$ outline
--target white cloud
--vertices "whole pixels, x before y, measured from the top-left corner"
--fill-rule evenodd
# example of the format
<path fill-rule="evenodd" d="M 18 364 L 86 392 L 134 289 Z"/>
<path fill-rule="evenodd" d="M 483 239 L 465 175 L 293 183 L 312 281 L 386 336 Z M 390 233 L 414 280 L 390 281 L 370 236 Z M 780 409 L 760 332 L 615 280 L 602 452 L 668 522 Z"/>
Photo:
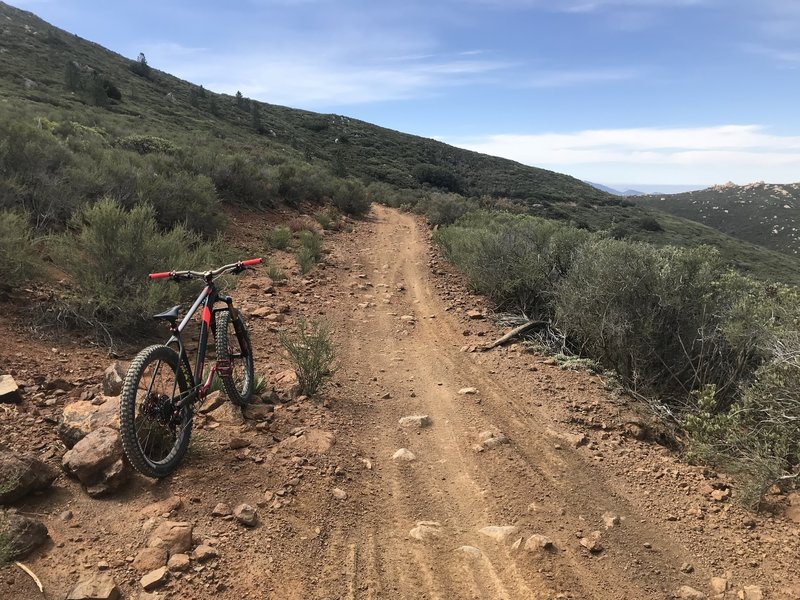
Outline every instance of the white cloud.
<path fill-rule="evenodd" d="M 646 183 L 711 184 L 731 180 L 741 183 L 758 180 L 785 182 L 800 180 L 800 136 L 773 135 L 758 125 L 725 125 L 710 127 L 686 128 L 648 128 L 589 130 L 569 133 L 521 134 L 495 135 L 473 140 L 442 140 L 449 143 L 483 153 L 505 157 L 522 163 L 568 173 L 591 181 L 630 181 Z"/>

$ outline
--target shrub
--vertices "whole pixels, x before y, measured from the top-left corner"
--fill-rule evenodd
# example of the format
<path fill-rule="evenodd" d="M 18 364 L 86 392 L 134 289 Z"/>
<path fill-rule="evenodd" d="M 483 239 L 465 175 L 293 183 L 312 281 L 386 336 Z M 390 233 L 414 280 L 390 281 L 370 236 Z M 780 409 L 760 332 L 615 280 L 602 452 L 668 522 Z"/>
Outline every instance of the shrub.
<path fill-rule="evenodd" d="M 296 257 L 301 274 L 305 274 L 312 270 L 322 257 L 322 241 L 319 235 L 313 232 L 307 231 L 301 231 L 299 235 L 301 245 L 297 252 Z"/>
<path fill-rule="evenodd" d="M 275 283 L 279 283 L 287 279 L 285 272 L 279 267 L 273 263 L 269 262 L 267 265 L 266 272 L 269 278 Z"/>
<path fill-rule="evenodd" d="M 275 178 L 277 182 L 277 193 L 289 206 L 297 206 L 304 201 L 316 203 L 322 202 L 326 197 L 330 196 L 332 181 L 330 174 L 318 168 L 307 164 L 290 162 L 278 166 Z"/>
<path fill-rule="evenodd" d="M 328 230 L 332 229 L 335 221 L 335 217 L 329 212 L 317 212 L 314 216 L 315 220 L 319 223 L 323 230 Z"/>
<path fill-rule="evenodd" d="M 0 210 L 0 282 L 10 285 L 15 286 L 35 277 L 41 270 L 40 262 L 33 243 L 33 236 L 27 216 L 14 212 Z"/>
<path fill-rule="evenodd" d="M 269 248 L 277 250 L 285 250 L 291 241 L 292 237 L 292 232 L 288 227 L 281 225 L 273 228 L 266 233 L 266 242 Z"/>
<path fill-rule="evenodd" d="M 179 148 L 172 142 L 160 137 L 148 135 L 130 135 L 120 139 L 117 143 L 119 147 L 142 154 L 160 153 L 167 154 L 178 154 Z"/>
<path fill-rule="evenodd" d="M 205 243 L 180 225 L 163 233 L 156 222 L 154 209 L 148 205 L 139 205 L 127 212 L 111 199 L 105 199 L 77 213 L 70 222 L 71 231 L 57 238 L 54 249 L 57 263 L 69 273 L 80 288 L 78 292 L 65 299 L 74 317 L 73 324 L 90 323 L 112 343 L 115 335 L 124 336 L 147 330 L 152 322 L 151 315 L 182 299 L 189 299 L 193 286 L 168 282 L 149 283 L 147 276 L 149 272 L 173 269 L 201 269 L 225 259 L 221 249 Z"/>
<path fill-rule="evenodd" d="M 333 374 L 333 365 L 335 358 L 335 350 L 328 325 L 324 321 L 316 320 L 309 325 L 302 317 L 299 321 L 297 335 L 291 336 L 284 331 L 280 333 L 280 342 L 287 351 L 297 373 L 301 395 L 313 396 L 324 382 Z"/>
<path fill-rule="evenodd" d="M 428 201 L 425 210 L 425 214 L 431 226 L 436 226 L 449 225 L 454 223 L 468 211 L 469 207 L 463 197 L 455 194 L 437 194 L 432 195 Z"/>
<path fill-rule="evenodd" d="M 346 179 L 344 180 L 339 180 L 333 190 L 333 203 L 336 208 L 346 214 L 358 217 L 368 214 L 371 206 L 371 201 L 364 186 L 360 181 L 352 179 Z"/>
<path fill-rule="evenodd" d="M 429 164 L 421 164 L 413 169 L 413 175 L 418 182 L 436 187 L 452 192 L 459 192 L 462 187 L 456 175 L 446 168 L 440 166 Z"/>

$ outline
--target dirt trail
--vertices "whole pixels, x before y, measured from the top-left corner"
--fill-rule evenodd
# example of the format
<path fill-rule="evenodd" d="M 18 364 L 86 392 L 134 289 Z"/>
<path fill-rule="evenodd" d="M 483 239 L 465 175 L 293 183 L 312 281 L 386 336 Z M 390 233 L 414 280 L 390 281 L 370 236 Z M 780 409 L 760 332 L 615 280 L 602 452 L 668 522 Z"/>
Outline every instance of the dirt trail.
<path fill-rule="evenodd" d="M 322 597 L 485 598 L 550 598 L 561 592 L 577 598 L 654 598 L 683 584 L 667 574 L 691 559 L 690 553 L 620 495 L 604 473 L 548 431 L 551 418 L 536 407 L 537 391 L 488 371 L 478 355 L 458 351 L 464 342 L 460 323 L 446 311 L 429 278 L 427 241 L 411 216 L 377 208 L 375 232 L 362 247 L 356 261 L 375 291 L 370 306 L 343 316 L 343 363 L 357 380 L 378 383 L 379 391 L 352 401 L 353 419 L 360 419 L 361 454 L 375 457 L 375 476 L 359 496 L 361 519 L 335 527 L 327 553 L 331 565 L 347 557 L 345 576 L 321 580 L 315 592 Z M 608 548 L 602 560 L 590 559 L 575 535 L 604 529 L 602 516 L 607 510 L 626 517 L 625 526 L 604 535 Z M 514 540 L 538 533 L 552 538 L 556 550 L 534 553 L 510 549 Z M 474 450 L 480 431 L 503 432 L 511 442 L 482 452 Z M 504 544 L 478 532 L 487 526 L 515 526 L 519 529 Z M 436 535 L 424 541 L 408 535 L 419 521 L 439 522 Z M 420 429 L 399 427 L 398 420 L 406 415 L 430 415 L 432 426 Z M 408 448 L 417 458 L 412 463 L 389 460 L 398 448 Z M 480 549 L 479 557 L 456 549 L 468 545 Z M 466 386 L 478 389 L 477 395 L 458 394 Z M 646 552 L 645 543 L 658 548 L 658 552 Z M 665 571 L 656 579 L 647 574 Z"/>
<path fill-rule="evenodd" d="M 126 598 L 138 599 L 141 588 L 133 557 L 145 546 L 155 522 L 166 517 L 194 524 L 193 544 L 212 543 L 220 557 L 174 575 L 158 592 L 162 598 L 277 599 L 666 599 L 684 585 L 711 594 L 711 577 L 725 577 L 731 588 L 721 598 L 733 598 L 746 585 L 760 585 L 775 598 L 800 598 L 796 570 L 800 533 L 796 525 L 767 515 L 754 516 L 708 495 L 726 483 L 714 473 L 684 464 L 666 448 L 634 439 L 624 430 L 629 411 L 624 397 L 611 396 L 598 376 L 562 370 L 550 360 L 513 346 L 481 354 L 460 351 L 500 333 L 488 320 L 469 320 L 465 312 L 482 301 L 464 290 L 459 278 L 437 264 L 427 229 L 410 215 L 377 206 L 353 234 L 337 234 L 326 242 L 332 253 L 308 280 L 296 275 L 266 296 L 258 279 L 240 286 L 236 294 L 249 318 L 259 373 L 275 375 L 289 365 L 276 342 L 278 327 L 291 327 L 298 317 L 324 315 L 334 326 L 340 369 L 321 394 L 325 404 L 301 400 L 277 406 L 269 423 L 219 422 L 198 417 L 189 456 L 175 475 L 157 483 L 138 476 L 119 494 L 107 500 L 90 500 L 74 481 L 60 477 L 53 492 L 30 499 L 20 510 L 43 517 L 54 542 L 25 560 L 44 581 L 47 598 L 63 598 L 78 578 L 99 570 L 110 570 Z M 43 372 L 75 382 L 75 388 L 52 405 L 39 400 L 0 411 L 0 435 L 16 451 L 36 449 L 55 465 L 63 452 L 53 427 L 62 407 L 97 380 L 107 359 L 71 340 L 60 348 L 30 340 L 21 328 L 0 331 L 13 344 L 0 345 L 0 363 L 10 365 L 21 379 Z M 0 598 L 13 600 L 39 597 L 29 578 L 12 567 L 0 575 Z M 211 514 L 217 503 L 257 505 L 260 525 L 250 529 Z M 269 222 L 244 214 L 238 222 L 240 247 L 253 250 Z M 152 503 L 176 495 L 184 501 L 167 515 L 152 512 Z M 543 551 L 524 548 L 534 535 L 547 536 L 553 545 Z M 400 426 L 401 417 L 428 415 L 428 427 Z M 401 447 L 413 453 L 415 460 L 392 459 Z M 231 449 L 233 438 L 246 440 L 247 450 Z M 258 319 L 256 309 L 267 306 L 276 314 Z M 498 540 L 480 531 L 487 527 L 514 527 L 495 531 Z M 592 532 L 600 532 L 599 545 L 590 551 Z M 495 436 L 480 452 L 477 445 L 491 434 Z"/>

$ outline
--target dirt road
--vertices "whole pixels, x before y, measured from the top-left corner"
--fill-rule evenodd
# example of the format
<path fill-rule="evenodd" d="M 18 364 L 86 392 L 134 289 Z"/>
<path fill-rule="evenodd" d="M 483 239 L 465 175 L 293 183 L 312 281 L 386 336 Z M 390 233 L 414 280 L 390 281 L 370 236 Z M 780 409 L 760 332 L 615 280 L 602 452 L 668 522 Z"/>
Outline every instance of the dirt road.
<path fill-rule="evenodd" d="M 618 599 L 671 598 L 682 585 L 720 599 L 761 590 L 776 598 L 800 598 L 796 570 L 800 532 L 796 524 L 766 515 L 754 516 L 710 494 L 727 488 L 727 480 L 708 470 L 683 464 L 675 454 L 632 431 L 630 401 L 606 391 L 603 379 L 583 372 L 563 371 L 553 361 L 513 345 L 482 354 L 461 351 L 500 334 L 488 320 L 469 319 L 466 312 L 481 305 L 435 257 L 427 229 L 410 215 L 376 206 L 369 220 L 325 243 L 332 251 L 325 264 L 304 281 L 298 276 L 265 297 L 258 279 L 239 287 L 258 356 L 257 371 L 275 379 L 289 364 L 276 343 L 277 325 L 288 326 L 299 316 L 324 315 L 334 327 L 340 367 L 317 401 L 300 400 L 277 406 L 268 423 L 199 416 L 188 459 L 175 475 L 158 483 L 136 476 L 123 492 L 106 500 L 89 499 L 76 483 L 61 476 L 54 492 L 30 499 L 21 509 L 43 517 L 53 542 L 26 561 L 43 580 L 47 598 L 63 598 L 78 579 L 103 570 L 111 573 L 126 598 L 139 598 L 143 571 L 137 561 L 155 524 L 167 518 L 193 525 L 193 545 L 211 545 L 219 555 L 208 562 L 193 560 L 189 571 L 175 573 L 156 591 L 162 598 L 279 599 Z M 59 366 L 56 375 L 76 380 L 73 396 L 98 378 L 99 352 L 39 344 L 12 327 L 2 337 L 18 343 L 0 347 L 0 359 L 24 377 Z M 41 403 L 0 412 L 0 434 L 14 450 L 28 449 L 32 442 L 57 465 L 61 450 L 52 424 L 62 408 Z M 25 574 L 11 567 L 0 576 L 0 599 L 41 598 Z M 258 508 L 258 526 L 249 529 L 214 511 L 220 502 L 233 507 L 244 501 Z M 247 215 L 242 221 L 241 247 L 253 249 L 266 224 Z M 254 312 L 265 305 L 278 314 L 259 319 Z M 427 416 L 426 426 L 400 419 Z"/>

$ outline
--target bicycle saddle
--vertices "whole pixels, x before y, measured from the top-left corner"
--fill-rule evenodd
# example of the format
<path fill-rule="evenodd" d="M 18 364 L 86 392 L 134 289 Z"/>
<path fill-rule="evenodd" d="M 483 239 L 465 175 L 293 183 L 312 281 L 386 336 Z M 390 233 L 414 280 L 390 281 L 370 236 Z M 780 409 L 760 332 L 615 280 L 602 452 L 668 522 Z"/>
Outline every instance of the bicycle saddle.
<path fill-rule="evenodd" d="M 157 320 L 166 320 L 174 324 L 178 317 L 181 305 L 176 305 L 170 309 L 159 314 L 153 315 L 153 318 Z"/>

